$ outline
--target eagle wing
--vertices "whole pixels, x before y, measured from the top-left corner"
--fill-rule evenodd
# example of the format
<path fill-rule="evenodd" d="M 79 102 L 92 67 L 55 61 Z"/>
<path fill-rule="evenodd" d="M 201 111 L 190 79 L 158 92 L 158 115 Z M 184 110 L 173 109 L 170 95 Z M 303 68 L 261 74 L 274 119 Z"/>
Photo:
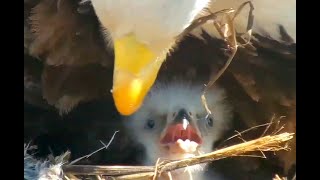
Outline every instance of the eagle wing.
<path fill-rule="evenodd" d="M 42 66 L 40 77 L 41 89 L 42 96 L 49 104 L 54 106 L 62 112 L 68 112 L 80 102 L 85 101 L 104 96 L 109 93 L 112 86 L 113 60 L 113 51 L 108 51 L 105 47 L 103 35 L 101 31 L 99 23 L 93 11 L 90 11 L 90 6 L 84 7 L 79 6 L 78 1 L 74 0 L 69 1 L 59 0 L 50 0 L 32 1 L 25 2 L 25 52 L 26 56 L 31 56 L 37 59 Z M 25 67 L 34 66 L 25 60 Z M 34 74 L 34 76 L 39 76 L 39 74 Z"/>

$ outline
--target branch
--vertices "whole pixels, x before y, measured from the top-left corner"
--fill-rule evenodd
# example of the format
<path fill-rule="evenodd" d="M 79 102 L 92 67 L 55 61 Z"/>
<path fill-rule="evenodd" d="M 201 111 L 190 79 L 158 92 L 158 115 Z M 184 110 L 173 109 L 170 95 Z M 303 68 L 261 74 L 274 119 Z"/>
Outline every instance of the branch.
<path fill-rule="evenodd" d="M 239 156 L 243 155 L 249 152 L 260 151 L 273 151 L 288 150 L 287 144 L 283 145 L 286 142 L 293 138 L 294 133 L 288 133 L 286 132 L 281 134 L 275 135 L 270 135 L 266 136 L 253 140 L 228 147 L 218 150 L 214 151 L 210 153 L 201 155 L 191 158 L 173 161 L 165 161 L 160 163 L 155 166 L 102 166 L 80 165 L 64 165 L 63 168 L 65 174 L 80 175 L 95 175 L 112 176 L 112 179 L 121 180 L 143 179 L 147 178 L 151 178 L 157 173 L 160 177 L 162 173 L 166 173 L 178 169 L 198 164 L 211 162 L 214 161 L 230 157 Z"/>
<path fill-rule="evenodd" d="M 276 151 L 285 150 L 288 148 L 287 145 L 281 147 L 281 143 L 288 141 L 293 138 L 293 133 L 282 133 L 282 134 L 271 136 L 267 136 L 246 142 L 218 150 L 214 151 L 214 152 L 202 155 L 192 158 L 184 159 L 179 161 L 175 161 L 167 163 L 160 165 L 160 173 L 169 171 L 197 164 L 204 163 L 222 159 L 229 157 L 238 156 L 244 154 L 248 152 L 259 151 Z"/>

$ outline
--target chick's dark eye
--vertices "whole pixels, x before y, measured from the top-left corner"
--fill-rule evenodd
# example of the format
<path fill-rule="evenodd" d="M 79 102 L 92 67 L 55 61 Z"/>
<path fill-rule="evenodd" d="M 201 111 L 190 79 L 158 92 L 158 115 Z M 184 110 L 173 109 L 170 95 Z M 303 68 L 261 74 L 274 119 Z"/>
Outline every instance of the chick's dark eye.
<path fill-rule="evenodd" d="M 145 126 L 147 129 L 153 129 L 155 126 L 155 121 L 151 119 L 148 119 Z"/>
<path fill-rule="evenodd" d="M 208 117 L 207 120 L 207 122 L 208 126 L 212 127 L 213 125 L 213 118 L 212 117 Z"/>

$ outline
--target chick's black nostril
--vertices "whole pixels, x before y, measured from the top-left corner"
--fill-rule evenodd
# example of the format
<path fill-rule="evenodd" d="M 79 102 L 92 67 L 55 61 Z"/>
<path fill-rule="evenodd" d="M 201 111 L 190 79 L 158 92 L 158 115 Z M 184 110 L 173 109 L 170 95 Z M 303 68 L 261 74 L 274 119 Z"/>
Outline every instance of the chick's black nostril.
<path fill-rule="evenodd" d="M 176 117 L 175 118 L 174 122 L 179 123 L 180 121 L 181 123 L 183 119 L 188 119 L 186 120 L 190 121 L 190 116 L 186 110 L 184 109 L 180 109 L 178 112 Z"/>

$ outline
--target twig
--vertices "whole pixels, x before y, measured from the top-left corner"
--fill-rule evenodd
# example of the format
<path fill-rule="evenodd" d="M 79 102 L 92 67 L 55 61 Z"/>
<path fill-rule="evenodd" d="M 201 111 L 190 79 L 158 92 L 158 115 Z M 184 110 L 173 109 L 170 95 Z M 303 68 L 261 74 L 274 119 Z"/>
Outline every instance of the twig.
<path fill-rule="evenodd" d="M 238 136 L 240 136 L 245 133 L 250 131 L 251 130 L 261 127 L 268 126 L 273 122 L 269 122 L 271 123 L 268 123 L 260 125 L 255 126 L 240 132 L 236 131 L 237 133 L 237 134 L 232 136 L 224 141 L 222 142 L 225 142 L 234 138 Z"/>
<path fill-rule="evenodd" d="M 281 178 L 277 173 L 273 179 L 274 180 L 287 180 L 287 178 Z"/>
<path fill-rule="evenodd" d="M 154 166 L 104 166 L 84 165 L 64 165 L 63 168 L 64 172 L 68 174 L 81 175 L 99 175 L 112 176 L 127 175 L 136 173 L 153 172 L 154 174 Z"/>
<path fill-rule="evenodd" d="M 191 172 L 190 169 L 187 169 L 189 177 L 190 177 L 189 180 L 193 180 L 193 177 Z"/>
<path fill-rule="evenodd" d="M 166 161 L 159 163 L 157 168 L 158 170 L 157 174 L 165 173 L 174 170 L 197 164 L 206 163 L 222 159 L 229 157 L 240 156 L 245 154 L 249 152 L 258 151 L 276 151 L 285 150 L 288 148 L 287 145 L 280 145 L 283 143 L 288 141 L 293 138 L 293 133 L 282 133 L 282 134 L 267 136 L 235 145 L 225 148 L 206 154 L 201 155 L 191 158 L 173 161 Z M 64 165 L 63 168 L 64 172 L 76 175 L 100 175 L 113 176 L 117 179 L 127 180 L 138 179 L 152 179 L 155 174 L 155 166 L 100 166 L 78 165 Z"/>
<path fill-rule="evenodd" d="M 267 126 L 265 130 L 263 132 L 260 137 L 263 137 L 268 131 L 271 127 L 271 125 L 275 124 L 275 119 L 276 117 L 274 113 L 269 123 L 267 123 L 255 126 L 252 127 L 242 131 L 240 132 L 236 131 L 235 130 L 236 134 L 223 141 L 222 143 L 226 142 L 236 137 L 239 137 L 244 134 L 254 129 L 256 129 L 258 128 Z M 272 135 L 278 134 L 284 127 L 285 126 L 283 126 L 279 128 L 278 129 L 278 124 L 279 124 L 281 119 L 285 117 L 286 116 L 279 116 L 281 117 L 277 118 L 277 122 L 276 120 L 277 125 L 274 130 L 271 134 Z M 243 138 L 242 140 L 244 141 Z"/>
<path fill-rule="evenodd" d="M 275 151 L 284 150 L 288 148 L 286 146 L 281 148 L 280 143 L 285 142 L 293 138 L 293 133 L 282 133 L 282 134 L 271 136 L 267 136 L 254 140 L 235 145 L 229 147 L 214 151 L 214 152 L 194 157 L 195 158 L 189 158 L 177 161 L 175 161 L 163 164 L 160 163 L 159 167 L 160 173 L 170 171 L 176 169 L 182 168 L 187 166 L 191 166 L 196 164 L 205 163 L 216 160 L 223 159 L 227 157 L 237 156 L 248 152 L 259 151 Z"/>
<path fill-rule="evenodd" d="M 248 42 L 244 43 L 247 44 L 250 42 L 253 23 L 253 8 L 254 10 L 253 4 L 249 1 L 247 1 L 240 6 L 232 18 L 229 14 L 235 11 L 231 10 L 227 11 L 227 13 L 225 9 L 224 15 L 225 13 L 227 19 L 227 23 L 222 26 L 220 25 L 222 24 L 215 22 L 217 21 L 213 21 L 215 27 L 218 31 L 220 35 L 227 43 L 231 51 L 231 55 L 228 58 L 228 59 L 224 65 L 218 72 L 215 76 L 213 76 L 205 87 L 202 96 L 201 94 L 201 99 L 204 106 L 209 116 L 211 113 L 211 111 L 208 106 L 206 100 L 205 95 L 208 90 L 221 76 L 229 66 L 231 63 L 236 54 L 238 47 L 236 32 L 234 25 L 234 21 L 235 19 L 239 14 L 245 5 L 249 4 L 250 5 L 250 9 L 247 27 L 247 34 L 249 35 Z M 220 27 L 225 27 L 224 33 L 223 31 L 222 33 L 222 28 Z"/>
<path fill-rule="evenodd" d="M 74 164 L 85 158 L 88 158 L 94 154 L 102 150 L 103 149 L 107 149 L 113 140 L 116 134 L 117 133 L 120 131 L 115 131 L 115 132 L 107 145 L 105 145 L 100 139 L 100 141 L 104 146 L 93 152 L 87 155 L 81 157 L 75 160 L 68 164 L 70 165 Z"/>
<path fill-rule="evenodd" d="M 271 119 L 269 124 L 262 134 L 261 137 L 263 137 L 267 132 L 270 128 L 273 123 L 275 116 L 275 115 L 274 113 Z"/>
<path fill-rule="evenodd" d="M 216 18 L 220 15 L 226 14 L 227 13 L 231 13 L 235 11 L 231 8 L 227 9 L 225 9 L 218 11 L 214 13 L 210 13 L 209 15 L 201 17 L 193 21 L 193 23 L 186 28 L 183 32 L 184 33 L 181 33 L 177 39 L 179 40 L 183 37 L 190 33 L 191 31 L 200 26 L 206 23 L 210 20 L 215 21 Z"/>
<path fill-rule="evenodd" d="M 244 6 L 248 4 L 250 5 L 250 9 L 249 14 L 247 26 L 247 32 L 245 33 L 243 33 L 248 35 L 248 39 L 246 43 L 241 44 L 241 46 L 245 46 L 250 43 L 252 35 L 252 29 L 254 20 L 254 16 L 253 13 L 254 7 L 251 1 L 246 1 L 248 2 L 243 3 L 238 9 L 233 18 L 234 21 L 235 18 L 241 11 L 244 7 Z"/>
<path fill-rule="evenodd" d="M 158 158 L 155 165 L 154 172 L 153 180 L 157 180 L 156 179 L 158 175 L 157 172 L 158 174 L 158 167 L 160 159 L 161 158 Z"/>

